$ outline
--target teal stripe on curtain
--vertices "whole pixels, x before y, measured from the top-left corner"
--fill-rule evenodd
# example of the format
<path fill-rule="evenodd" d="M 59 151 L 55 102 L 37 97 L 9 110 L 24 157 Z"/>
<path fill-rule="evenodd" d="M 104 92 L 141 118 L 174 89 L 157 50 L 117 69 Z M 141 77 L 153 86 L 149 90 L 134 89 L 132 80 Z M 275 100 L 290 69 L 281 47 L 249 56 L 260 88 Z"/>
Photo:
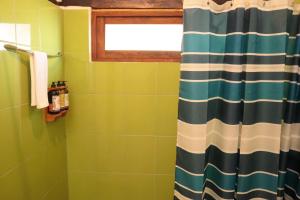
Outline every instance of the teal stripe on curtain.
<path fill-rule="evenodd" d="M 262 99 L 279 100 L 283 100 L 284 96 L 288 101 L 300 101 L 300 95 L 296 92 L 300 90 L 300 85 L 296 82 L 284 82 L 284 80 L 277 82 L 267 81 L 269 82 L 265 82 L 252 83 L 254 82 L 247 83 L 243 82 L 237 83 L 238 82 L 233 83 L 227 80 L 223 80 L 219 81 L 212 80 L 208 82 L 191 82 L 181 81 L 180 88 L 180 97 L 190 100 L 205 100 L 218 97 L 231 101 L 238 101 L 242 99 L 246 101 L 250 101 Z"/>
<path fill-rule="evenodd" d="M 285 183 L 286 179 L 285 181 L 286 176 L 286 172 L 279 172 L 278 176 L 279 174 L 278 180 L 278 184 L 277 188 L 280 190 L 284 188 Z"/>
<path fill-rule="evenodd" d="M 249 101 L 257 100 L 262 99 L 279 100 L 283 100 L 284 83 L 274 83 L 270 82 L 254 83 L 234 83 L 224 82 L 227 80 L 217 81 L 213 80 L 209 82 L 186 82 L 182 81 L 180 85 L 180 97 L 191 100 L 204 100 L 217 97 L 223 98 L 227 100 L 234 101 L 238 101 L 242 99 Z M 300 86 L 295 83 L 285 83 L 291 85 L 290 87 L 295 88 Z M 291 98 L 292 99 L 288 98 L 288 100 L 300 100 L 290 94 Z"/>
<path fill-rule="evenodd" d="M 203 187 L 203 173 L 202 175 L 198 175 L 196 176 L 186 172 L 183 170 L 179 168 L 176 168 L 176 178 L 177 176 L 176 182 L 185 187 L 187 187 L 194 191 L 202 191 Z"/>
<path fill-rule="evenodd" d="M 218 187 L 223 189 L 224 190 L 230 191 L 235 189 L 236 176 L 234 173 L 233 175 L 231 174 L 225 173 L 216 168 L 215 166 L 211 164 L 212 165 L 208 165 L 205 171 L 205 177 L 206 181 L 209 181 L 213 183 Z"/>
<path fill-rule="evenodd" d="M 300 200 L 300 65 L 300 12 L 289 0 L 271 0 L 266 3 L 262 0 L 253 1 L 249 0 L 228 2 L 223 5 L 216 5 L 212 0 L 208 5 L 207 0 L 185 0 L 184 5 L 184 32 L 182 50 L 182 58 L 179 100 L 177 152 L 174 199 L 184 200 L 189 199 L 195 200 L 206 199 L 236 199 L 240 200 L 259 199 L 288 199 Z"/>
<path fill-rule="evenodd" d="M 183 38 L 183 52 L 199 52 L 222 53 L 248 53 L 263 54 L 282 53 L 286 53 L 286 41 L 289 37 L 286 35 L 260 36 L 254 35 L 232 35 L 222 36 L 195 34 L 185 34 Z M 290 49 L 289 54 L 296 53 L 294 49 Z M 291 44 L 296 43 L 296 39 L 291 39 Z M 225 44 L 236 44 L 229 46 Z"/>
<path fill-rule="evenodd" d="M 262 173 L 259 173 L 244 177 L 239 177 L 237 182 L 238 184 L 238 188 L 237 192 L 246 192 L 254 189 L 257 188 L 270 191 L 276 193 L 277 191 L 277 185 L 278 177 L 273 175 L 270 175 Z"/>

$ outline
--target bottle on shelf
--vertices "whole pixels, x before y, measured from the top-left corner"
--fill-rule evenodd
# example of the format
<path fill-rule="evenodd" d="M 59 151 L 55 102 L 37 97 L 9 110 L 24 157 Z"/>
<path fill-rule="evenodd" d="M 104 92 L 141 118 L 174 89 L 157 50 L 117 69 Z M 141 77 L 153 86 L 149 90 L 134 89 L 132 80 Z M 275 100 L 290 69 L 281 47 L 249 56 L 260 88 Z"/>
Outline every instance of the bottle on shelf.
<path fill-rule="evenodd" d="M 66 81 L 63 81 L 64 93 L 64 110 L 68 110 L 69 108 L 69 93 L 68 88 L 66 84 Z"/>
<path fill-rule="evenodd" d="M 63 86 L 63 81 L 58 81 L 57 84 L 58 89 L 59 93 L 60 101 L 60 109 L 62 112 L 65 108 L 65 104 L 64 106 L 65 102 L 65 93 L 64 95 L 65 90 Z"/>
<path fill-rule="evenodd" d="M 60 98 L 58 89 L 55 83 L 56 82 L 52 82 L 51 86 L 48 93 L 48 98 L 49 104 L 48 113 L 51 114 L 59 114 L 60 112 Z"/>

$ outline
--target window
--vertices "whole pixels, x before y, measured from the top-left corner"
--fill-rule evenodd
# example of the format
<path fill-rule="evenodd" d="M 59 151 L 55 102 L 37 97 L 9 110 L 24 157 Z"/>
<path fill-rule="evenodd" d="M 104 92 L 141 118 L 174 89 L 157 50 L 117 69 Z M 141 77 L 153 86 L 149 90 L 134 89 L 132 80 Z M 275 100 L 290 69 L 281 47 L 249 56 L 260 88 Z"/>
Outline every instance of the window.
<path fill-rule="evenodd" d="M 92 15 L 92 57 L 93 61 L 138 61 L 149 62 L 153 61 L 168 62 L 180 62 L 180 53 L 183 30 L 182 19 L 182 11 L 179 9 L 104 9 L 102 10 L 93 10 Z"/>

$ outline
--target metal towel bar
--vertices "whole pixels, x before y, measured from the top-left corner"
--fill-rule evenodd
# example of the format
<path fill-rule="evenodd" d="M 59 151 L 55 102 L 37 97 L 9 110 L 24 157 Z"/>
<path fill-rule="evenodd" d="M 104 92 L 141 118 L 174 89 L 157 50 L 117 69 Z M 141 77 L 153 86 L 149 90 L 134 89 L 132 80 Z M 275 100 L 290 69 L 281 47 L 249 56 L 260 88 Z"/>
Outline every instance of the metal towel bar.
<path fill-rule="evenodd" d="M 16 53 L 21 52 L 27 53 L 29 54 L 33 54 L 33 51 L 29 50 L 26 50 L 19 48 L 16 46 L 10 44 L 6 44 L 5 46 L 4 44 L 4 48 L 8 51 Z M 53 58 L 60 57 L 63 55 L 59 52 L 55 55 L 48 55 L 48 58 Z"/>

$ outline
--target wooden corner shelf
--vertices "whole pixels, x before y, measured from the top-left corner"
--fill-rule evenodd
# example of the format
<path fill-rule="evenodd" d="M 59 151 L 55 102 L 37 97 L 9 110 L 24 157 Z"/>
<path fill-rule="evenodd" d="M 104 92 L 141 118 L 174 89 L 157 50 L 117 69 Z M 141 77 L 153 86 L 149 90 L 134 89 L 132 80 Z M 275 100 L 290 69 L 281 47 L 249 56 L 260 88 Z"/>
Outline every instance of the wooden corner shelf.
<path fill-rule="evenodd" d="M 45 121 L 48 122 L 53 122 L 57 120 L 59 118 L 63 117 L 67 114 L 68 110 L 61 111 L 60 113 L 56 114 L 52 114 L 48 113 L 48 108 L 46 108 L 45 110 L 44 108 L 45 117 Z"/>

